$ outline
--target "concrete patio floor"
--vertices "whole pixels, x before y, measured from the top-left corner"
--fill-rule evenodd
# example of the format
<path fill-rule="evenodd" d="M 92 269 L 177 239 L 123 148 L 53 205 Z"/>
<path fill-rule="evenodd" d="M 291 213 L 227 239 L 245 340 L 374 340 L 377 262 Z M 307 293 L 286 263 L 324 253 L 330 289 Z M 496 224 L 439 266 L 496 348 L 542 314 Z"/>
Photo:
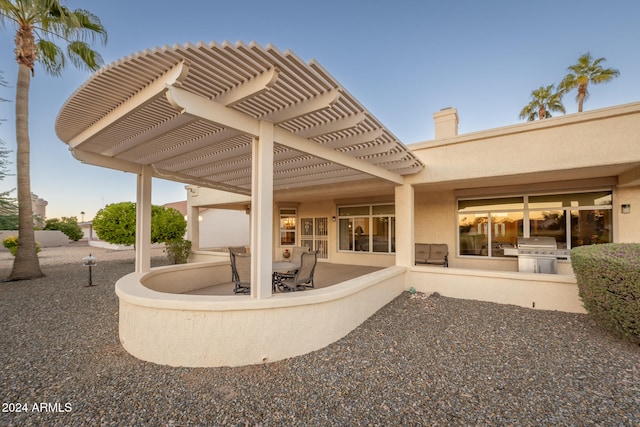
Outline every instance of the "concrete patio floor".
<path fill-rule="evenodd" d="M 318 262 L 314 276 L 314 283 L 316 288 L 321 288 L 331 286 L 384 268 L 381 267 L 354 265 L 338 264 L 322 262 Z M 229 282 L 224 284 L 208 287 L 188 292 L 185 294 L 198 295 L 233 295 L 234 283 Z"/>

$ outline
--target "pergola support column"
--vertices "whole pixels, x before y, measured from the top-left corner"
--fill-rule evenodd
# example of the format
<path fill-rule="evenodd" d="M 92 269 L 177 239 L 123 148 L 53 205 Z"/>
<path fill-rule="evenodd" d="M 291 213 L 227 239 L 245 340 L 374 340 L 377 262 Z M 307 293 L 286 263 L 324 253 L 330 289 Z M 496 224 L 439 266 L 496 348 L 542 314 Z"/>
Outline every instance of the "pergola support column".
<path fill-rule="evenodd" d="M 414 264 L 414 197 L 414 189 L 412 185 L 406 183 L 395 187 L 395 205 L 396 227 L 396 265 L 409 267 Z"/>
<path fill-rule="evenodd" d="M 191 241 L 192 247 L 191 245 L 192 250 L 200 250 L 200 217 L 199 213 L 200 209 L 199 206 L 193 206 L 189 205 L 187 213 L 187 240 Z"/>
<path fill-rule="evenodd" d="M 251 276 L 251 294 L 253 298 L 264 299 L 272 296 L 272 268 L 273 234 L 273 162 L 274 140 L 274 124 L 269 122 L 260 121 L 259 136 L 253 139 L 252 150 L 251 233 L 251 259 L 252 263 Z"/>
<path fill-rule="evenodd" d="M 153 169 L 149 166 L 142 166 L 140 172 L 137 176 L 137 192 L 136 215 L 135 264 L 135 272 L 146 272 L 150 271 L 151 247 L 151 214 L 152 210 L 151 205 L 152 179 Z"/>

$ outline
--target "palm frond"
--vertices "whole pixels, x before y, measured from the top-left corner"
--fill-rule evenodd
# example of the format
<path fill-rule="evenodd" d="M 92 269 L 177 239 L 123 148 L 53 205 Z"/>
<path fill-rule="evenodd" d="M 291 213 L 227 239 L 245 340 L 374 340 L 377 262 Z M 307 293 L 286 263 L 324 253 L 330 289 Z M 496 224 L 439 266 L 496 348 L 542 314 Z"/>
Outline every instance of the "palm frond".
<path fill-rule="evenodd" d="M 39 39 L 36 44 L 38 55 L 38 59 L 48 73 L 58 77 L 66 64 L 64 52 L 53 42 L 43 39 Z"/>
<path fill-rule="evenodd" d="M 67 48 L 67 54 L 69 58 L 77 68 L 93 71 L 97 70 L 103 64 L 103 60 L 100 54 L 89 46 L 86 42 L 80 41 L 70 42 Z"/>
<path fill-rule="evenodd" d="M 82 9 L 77 9 L 73 11 L 73 15 L 77 21 L 79 30 L 81 30 L 82 40 L 95 42 L 98 37 L 104 46 L 107 42 L 107 34 L 106 30 L 97 16 L 86 10 Z"/>
<path fill-rule="evenodd" d="M 14 23 L 18 30 L 23 32 L 26 37 L 20 40 L 31 40 L 31 45 L 27 44 L 22 57 L 27 58 L 23 62 L 33 70 L 34 61 L 41 62 L 46 72 L 56 76 L 60 75 L 67 63 L 67 59 L 78 68 L 92 71 L 98 69 L 103 63 L 102 57 L 95 51 L 91 49 L 89 44 L 98 40 L 106 44 L 107 38 L 107 32 L 97 16 L 87 10 L 81 9 L 72 10 L 63 5 L 60 0 L 0 0 L 0 23 Z"/>

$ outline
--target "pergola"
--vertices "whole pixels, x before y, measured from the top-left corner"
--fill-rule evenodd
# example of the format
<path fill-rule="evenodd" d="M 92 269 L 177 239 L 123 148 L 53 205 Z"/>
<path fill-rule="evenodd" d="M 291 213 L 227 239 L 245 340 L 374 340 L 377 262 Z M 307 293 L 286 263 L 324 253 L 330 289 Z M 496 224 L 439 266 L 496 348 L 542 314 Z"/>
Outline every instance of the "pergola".
<path fill-rule="evenodd" d="M 290 51 L 282 52 L 270 45 L 265 48 L 255 43 L 226 42 L 156 48 L 126 57 L 99 70 L 68 99 L 57 117 L 56 132 L 78 160 L 86 163 L 137 174 L 136 272 L 150 270 L 151 178 L 156 177 L 251 196 L 252 296 L 259 299 L 271 296 L 271 264 L 274 191 L 375 179 L 402 185 L 404 175 L 418 173 L 424 166 L 402 143 L 314 60 L 306 63 Z"/>

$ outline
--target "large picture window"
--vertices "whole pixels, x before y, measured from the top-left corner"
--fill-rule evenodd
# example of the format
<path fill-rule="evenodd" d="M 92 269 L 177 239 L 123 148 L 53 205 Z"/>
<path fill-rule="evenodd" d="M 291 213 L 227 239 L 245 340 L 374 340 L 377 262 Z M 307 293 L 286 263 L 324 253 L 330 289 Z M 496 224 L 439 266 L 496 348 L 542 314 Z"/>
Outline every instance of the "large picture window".
<path fill-rule="evenodd" d="M 459 254 L 465 256 L 504 257 L 504 248 L 515 247 L 518 237 L 529 237 L 546 236 L 555 238 L 558 248 L 567 249 L 583 245 L 612 242 L 612 192 L 608 190 L 590 192 L 561 194 L 529 195 L 501 198 L 458 200 Z"/>
<path fill-rule="evenodd" d="M 343 251 L 378 253 L 395 253 L 395 205 L 366 205 L 364 206 L 344 206 L 338 208 L 338 250 Z"/>

